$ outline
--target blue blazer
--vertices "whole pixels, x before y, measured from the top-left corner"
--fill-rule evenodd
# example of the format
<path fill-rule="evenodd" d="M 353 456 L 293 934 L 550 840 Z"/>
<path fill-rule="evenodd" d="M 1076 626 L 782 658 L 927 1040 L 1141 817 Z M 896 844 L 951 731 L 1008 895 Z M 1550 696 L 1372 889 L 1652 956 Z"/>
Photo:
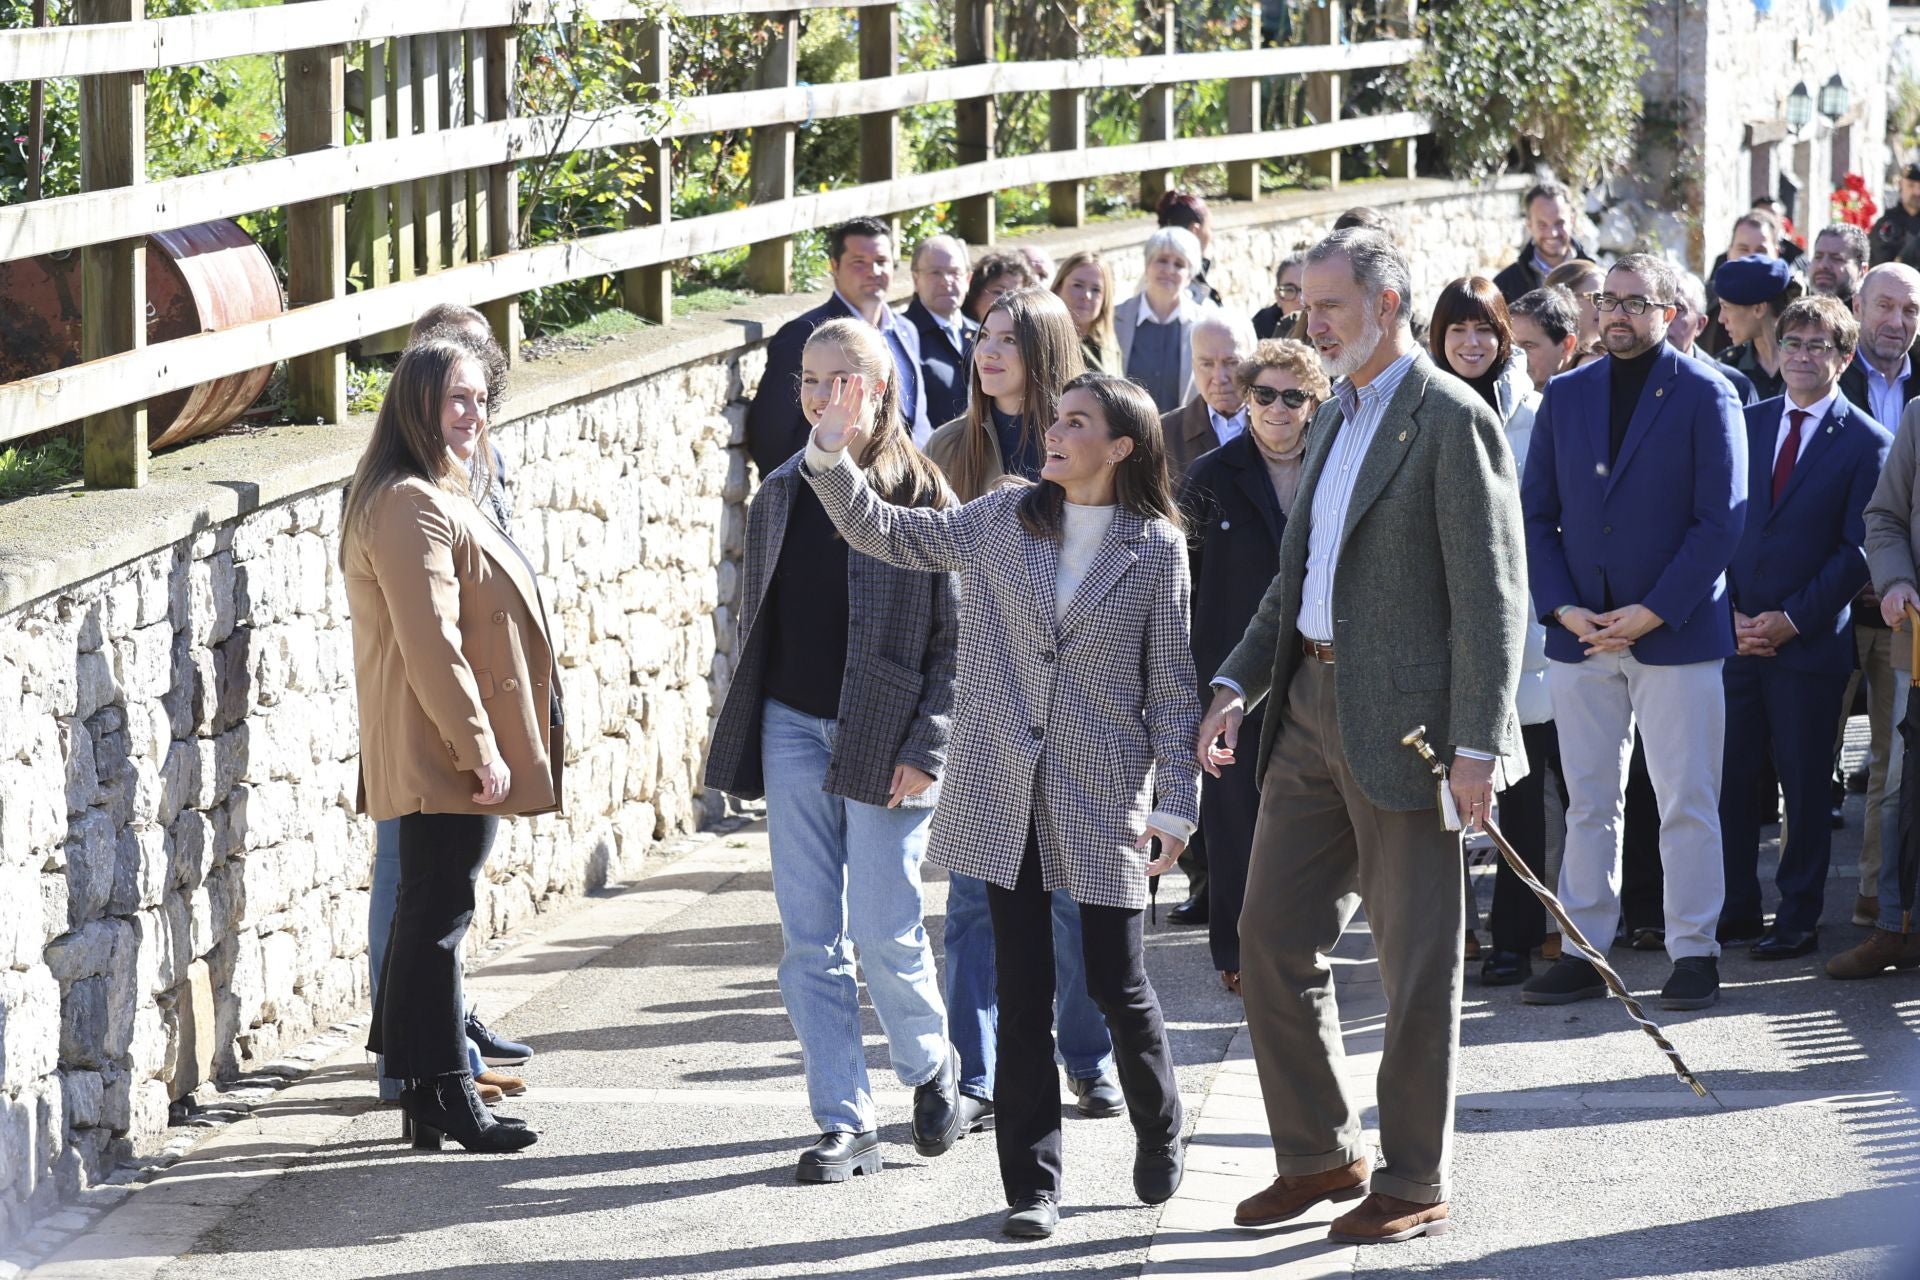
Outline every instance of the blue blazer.
<path fill-rule="evenodd" d="M 1748 616 L 1783 609 L 1800 633 L 1771 659 L 1751 659 L 1805 672 L 1850 673 L 1857 664 L 1849 610 L 1852 599 L 1868 581 L 1863 515 L 1891 446 L 1891 433 L 1841 396 L 1837 398 L 1796 462 L 1776 507 L 1771 493 L 1775 443 L 1786 402 L 1781 396 L 1747 408 L 1750 501 L 1745 529 L 1727 574 L 1734 610 Z"/>
<path fill-rule="evenodd" d="M 831 319 L 858 317 L 835 292 L 825 303 L 782 326 L 768 344 L 766 366 L 746 416 L 745 432 L 747 448 L 763 480 L 784 462 L 804 448 L 810 429 L 798 402 L 803 351 L 814 330 Z M 885 336 L 899 376 L 902 412 L 907 430 L 912 431 L 921 387 L 916 335 L 909 323 L 897 315 Z"/>
<path fill-rule="evenodd" d="M 1599 360 L 1550 380 L 1536 415 L 1522 486 L 1531 592 L 1538 615 L 1548 625 L 1547 656 L 1555 661 L 1583 662 L 1585 653 L 1574 635 L 1553 621 L 1552 612 L 1565 603 L 1596 611 L 1643 603 L 1664 621 L 1632 646 L 1635 658 L 1650 665 L 1674 665 L 1726 658 L 1736 650 L 1725 572 L 1742 535 L 1748 488 L 1747 433 L 1733 389 L 1725 379 L 1663 342 L 1615 461 L 1609 463 L 1610 358 Z"/>

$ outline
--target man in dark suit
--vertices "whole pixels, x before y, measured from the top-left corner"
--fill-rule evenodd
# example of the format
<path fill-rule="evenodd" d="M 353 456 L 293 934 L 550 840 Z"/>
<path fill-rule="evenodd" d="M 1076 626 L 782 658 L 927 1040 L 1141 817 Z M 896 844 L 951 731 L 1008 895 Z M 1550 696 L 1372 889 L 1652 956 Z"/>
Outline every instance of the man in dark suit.
<path fill-rule="evenodd" d="M 1752 381 L 1746 374 L 1706 353 L 1695 344 L 1708 323 L 1705 286 L 1699 277 L 1690 272 L 1679 272 L 1675 302 L 1675 313 L 1666 335 L 1667 342 L 1678 352 L 1696 359 L 1727 380 L 1735 389 L 1736 397 L 1743 407 L 1758 403 L 1759 397 Z"/>
<path fill-rule="evenodd" d="M 1620 823 L 1631 737 L 1637 722 L 1659 790 L 1667 946 L 1675 966 L 1661 994 L 1663 1008 L 1705 1008 L 1718 999 L 1717 926 L 1724 890 L 1718 797 L 1725 710 L 1721 666 L 1736 649 L 1724 575 L 1741 535 L 1747 503 L 1746 431 L 1730 383 L 1665 343 L 1678 281 L 1667 261 L 1631 253 L 1616 261 L 1597 300 L 1608 356 L 1552 380 L 1536 414 L 1522 488 L 1527 530 L 1527 562 L 1536 613 L 1548 627 L 1549 684 L 1569 801 L 1559 895 L 1583 934 L 1603 946 L 1614 937 L 1619 914 Z M 1606 995 L 1606 987 L 1589 961 L 1565 956 L 1522 988 L 1526 1003 L 1559 1004 Z"/>
<path fill-rule="evenodd" d="M 1908 163 L 1902 171 L 1899 181 L 1899 202 L 1876 219 L 1870 233 L 1872 266 L 1895 262 L 1920 265 L 1920 163 Z"/>
<path fill-rule="evenodd" d="M 920 378 L 918 332 L 886 304 L 894 272 L 890 227 L 876 218 L 858 218 L 827 231 L 828 265 L 835 290 L 825 303 L 782 326 L 768 345 L 766 365 L 746 418 L 746 445 L 762 478 L 804 447 L 809 428 L 800 408 L 798 388 L 802 354 L 811 332 L 830 319 L 857 316 L 880 329 L 892 354 L 898 372 L 902 412 L 916 442 L 923 444 L 931 432 Z"/>
<path fill-rule="evenodd" d="M 1459 831 L 1446 829 L 1431 774 L 1400 739 L 1418 724 L 1453 761 L 1451 797 L 1468 826 L 1487 817 L 1496 787 L 1526 771 L 1515 710 L 1525 629 L 1524 553 L 1512 456 L 1497 415 L 1459 379 L 1437 370 L 1410 334 L 1411 266 L 1381 231 L 1340 230 L 1309 251 L 1304 277 L 1306 329 L 1335 388 L 1311 428 L 1293 515 L 1281 535 L 1278 570 L 1244 636 L 1212 680 L 1217 689 L 1196 748 L 1210 775 L 1231 764 L 1246 711 L 1270 700 L 1257 752 L 1247 763 L 1263 780 L 1242 919 L 1243 994 L 1279 1177 L 1235 1210 L 1241 1227 L 1287 1222 L 1315 1204 L 1370 1191 L 1365 1201 L 1333 1222 L 1331 1239 L 1366 1244 L 1405 1240 L 1446 1229 L 1454 1075 L 1463 969 L 1464 902 Z M 1377 1085 L 1385 1169 L 1371 1171 L 1359 1112 L 1343 1078 L 1342 1023 L 1325 957 L 1355 912 L 1355 889 L 1365 901 L 1390 1010 Z"/>
<path fill-rule="evenodd" d="M 978 324 L 967 317 L 960 306 L 967 289 L 969 266 L 965 246 L 953 236 L 938 235 L 919 242 L 912 255 L 911 266 L 915 295 L 902 314 L 911 323 L 919 336 L 921 377 L 927 403 L 926 419 L 936 429 L 966 412 L 970 383 L 967 363 Z"/>
<path fill-rule="evenodd" d="M 1916 332 L 1920 332 L 1920 272 L 1902 263 L 1888 263 L 1869 270 L 1852 302 L 1860 330 L 1857 355 L 1840 376 L 1839 392 L 1876 422 L 1895 430 L 1906 405 L 1920 390 L 1920 379 L 1916 379 L 1916 349 Z"/>
<path fill-rule="evenodd" d="M 1749 505 L 1745 529 L 1727 573 L 1738 653 L 1725 663 L 1726 729 L 1720 812 L 1726 883 L 1724 915 L 1743 936 L 1759 931 L 1762 901 L 1757 868 L 1763 758 L 1770 752 L 1785 799 L 1787 832 L 1776 879 L 1782 900 L 1772 926 L 1750 949 L 1754 959 L 1787 959 L 1814 951 L 1830 854 L 1829 785 L 1831 746 L 1843 709 L 1841 700 L 1855 663 L 1850 601 L 1868 581 L 1863 514 L 1891 444 L 1891 434 L 1841 397 L 1836 384 L 1858 341 L 1858 324 L 1838 299 L 1815 295 L 1790 304 L 1777 325 L 1786 395 L 1747 408 Z"/>
<path fill-rule="evenodd" d="M 1549 272 L 1570 261 L 1592 258 L 1573 236 L 1573 227 L 1578 210 L 1573 194 L 1564 184 L 1554 181 L 1536 183 L 1524 194 L 1523 205 L 1528 236 L 1521 246 L 1517 259 L 1495 277 L 1494 284 L 1508 304 L 1541 287 Z"/>

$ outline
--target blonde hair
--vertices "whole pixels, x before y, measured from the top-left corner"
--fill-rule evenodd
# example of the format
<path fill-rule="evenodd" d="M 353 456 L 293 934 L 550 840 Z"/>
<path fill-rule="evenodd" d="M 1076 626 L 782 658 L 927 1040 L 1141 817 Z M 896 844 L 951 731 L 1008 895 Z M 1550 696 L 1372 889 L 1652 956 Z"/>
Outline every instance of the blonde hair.
<path fill-rule="evenodd" d="M 485 362 L 466 345 L 446 338 L 431 337 L 404 350 L 381 404 L 372 433 L 356 467 L 345 498 L 341 560 L 345 566 L 347 546 L 369 521 L 374 500 L 395 482 L 410 478 L 422 479 L 443 491 L 479 500 L 492 484 L 492 466 L 467 467 L 447 448 L 440 424 L 448 386 L 455 370 L 462 363 L 472 364 L 485 381 Z M 475 458 L 491 458 L 491 444 L 484 416 L 475 444 Z"/>
<path fill-rule="evenodd" d="M 846 317 L 830 320 L 815 328 L 804 349 L 837 346 L 869 384 L 883 387 L 874 409 L 869 439 L 858 461 L 874 491 L 895 505 L 940 507 L 947 505 L 950 495 L 938 469 L 912 442 L 903 420 L 898 371 L 879 330 L 861 320 Z"/>
<path fill-rule="evenodd" d="M 1069 276 L 1081 267 L 1092 266 L 1098 269 L 1102 283 L 1103 295 L 1101 307 L 1084 339 L 1096 347 L 1103 362 L 1118 359 L 1120 347 L 1114 325 L 1115 287 L 1111 269 L 1097 252 L 1078 251 L 1063 259 L 1050 286 L 1054 295 L 1060 296 Z"/>

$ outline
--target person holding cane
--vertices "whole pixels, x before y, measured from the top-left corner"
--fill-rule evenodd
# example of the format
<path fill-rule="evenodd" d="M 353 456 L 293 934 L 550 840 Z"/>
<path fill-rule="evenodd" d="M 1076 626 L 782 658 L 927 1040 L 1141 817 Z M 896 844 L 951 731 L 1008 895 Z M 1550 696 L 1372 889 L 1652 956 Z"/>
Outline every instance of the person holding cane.
<path fill-rule="evenodd" d="M 1181 1182 L 1183 1117 L 1163 1015 L 1145 967 L 1142 928 L 1148 878 L 1173 866 L 1197 822 L 1198 765 L 1190 751 L 1200 714 L 1189 644 L 1189 567 L 1154 404 L 1142 389 L 1120 378 L 1090 373 L 1068 382 L 1044 439 L 1044 462 L 1037 484 L 1008 484 L 954 510 L 895 506 L 876 495 L 846 453 L 865 417 L 866 381 L 857 374 L 838 383 L 812 434 L 802 471 L 850 548 L 899 567 L 960 575 L 955 711 L 944 788 L 935 808 L 927 855 L 938 865 L 987 880 L 998 965 L 1000 1024 L 995 1090 L 999 1163 L 1010 1210 L 1002 1230 L 1015 1237 L 1050 1237 L 1057 1223 L 1062 1186 L 1060 1098 L 1051 1037 L 1054 978 L 1050 892 L 1065 885 L 1081 908 L 1087 986 L 1111 1033 L 1120 1080 L 1136 1135 L 1135 1191 L 1146 1204 L 1168 1200 Z"/>

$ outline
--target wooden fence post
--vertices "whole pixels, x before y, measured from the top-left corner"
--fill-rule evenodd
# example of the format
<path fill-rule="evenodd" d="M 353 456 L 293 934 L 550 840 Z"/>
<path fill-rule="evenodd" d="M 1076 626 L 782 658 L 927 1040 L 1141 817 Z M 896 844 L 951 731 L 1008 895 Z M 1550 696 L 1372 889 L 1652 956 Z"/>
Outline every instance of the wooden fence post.
<path fill-rule="evenodd" d="M 1417 138 L 1403 138 L 1390 143 L 1387 149 L 1387 177 L 1412 179 L 1418 176 Z M 1395 6 L 1400 12 L 1399 29 L 1393 34 L 1400 38 L 1415 38 L 1419 33 L 1418 0 L 1399 0 Z"/>
<path fill-rule="evenodd" d="M 637 200 L 626 208 L 627 226 L 666 225 L 671 219 L 671 150 L 669 144 L 654 142 L 634 149 L 648 170 L 640 185 Z M 621 276 L 622 306 L 644 319 L 663 326 L 671 323 L 673 290 L 671 267 L 663 263 L 627 270 Z M 669 92 L 669 27 L 665 21 L 642 24 L 637 31 L 637 59 L 640 70 L 633 88 L 636 101 L 665 102 Z"/>
<path fill-rule="evenodd" d="M 444 80 L 447 73 L 444 60 L 444 47 L 439 35 L 411 36 L 413 79 L 414 115 L 417 132 L 424 135 L 440 132 L 444 127 Z M 424 274 L 437 274 L 446 264 L 447 238 L 447 175 L 435 174 L 415 181 L 417 239 Z"/>
<path fill-rule="evenodd" d="M 1340 118 L 1344 78 L 1334 71 L 1310 74 L 1307 89 L 1307 111 L 1312 123 L 1330 123 Z M 1343 39 L 1342 0 L 1320 0 L 1308 7 L 1306 44 L 1339 46 Z M 1309 172 L 1325 180 L 1329 188 L 1338 188 L 1341 179 L 1339 150 L 1335 149 L 1310 155 L 1307 159 Z"/>
<path fill-rule="evenodd" d="M 1052 90 L 1049 99 L 1049 148 L 1056 152 L 1079 152 L 1086 147 L 1086 93 L 1081 89 Z M 1049 210 L 1051 224 L 1063 227 L 1080 227 L 1086 223 L 1085 183 L 1077 180 L 1049 183 Z M 1060 15 L 1061 25 L 1055 36 L 1054 57 L 1065 60 L 1078 60 L 1083 54 L 1082 22 L 1085 11 L 1077 6 Z"/>
<path fill-rule="evenodd" d="M 979 65 L 993 60 L 995 51 L 994 0 L 955 0 L 954 62 L 957 66 Z M 955 105 L 957 165 L 964 166 L 993 160 L 996 152 L 996 112 L 992 96 L 957 101 Z M 954 233 L 971 246 L 991 245 L 996 239 L 997 199 L 991 192 L 954 201 Z"/>
<path fill-rule="evenodd" d="M 752 202 L 763 203 L 789 199 L 794 195 L 796 127 L 790 123 L 757 126 L 752 130 L 750 179 Z M 790 87 L 797 82 L 798 13 L 789 10 L 771 16 L 776 31 L 756 75 L 755 87 L 763 89 Z M 785 293 L 792 285 L 793 247 L 790 236 L 754 243 L 749 250 L 746 273 L 750 286 L 761 293 Z"/>
<path fill-rule="evenodd" d="M 518 37 L 516 28 L 506 27 L 486 30 L 486 118 L 490 123 L 512 119 L 518 102 Z M 511 158 L 486 172 L 488 252 L 493 255 L 505 254 L 518 248 L 518 163 Z M 522 332 L 519 297 L 511 295 L 484 304 L 481 309 L 487 316 L 497 342 L 512 368 L 520 363 Z"/>
<path fill-rule="evenodd" d="M 82 77 L 80 87 L 82 188 L 89 191 L 144 183 L 146 166 L 144 73 L 137 72 Z M 81 249 L 82 361 L 88 361 L 143 347 L 146 341 L 146 242 L 143 236 Z M 148 414 L 145 400 L 83 419 L 83 468 L 86 485 L 96 488 L 135 488 L 146 484 L 148 460 Z M 144 18 L 144 0 L 77 0 L 73 16 L 77 23 L 123 22 Z"/>
<path fill-rule="evenodd" d="M 1259 132 L 1261 123 L 1261 80 L 1255 76 L 1231 80 L 1228 85 L 1228 127 L 1231 134 L 1247 134 Z M 1227 169 L 1228 193 L 1235 199 L 1252 201 L 1260 198 L 1260 161 L 1256 159 L 1229 162 Z M 1261 0 L 1246 0 L 1249 19 L 1249 48 L 1258 51 L 1263 43 Z"/>
<path fill-rule="evenodd" d="M 1144 143 L 1176 138 L 1175 105 L 1175 86 L 1157 84 L 1148 87 L 1140 100 L 1140 138 Z M 1150 211 L 1155 209 L 1161 197 L 1173 187 L 1173 172 L 1169 169 L 1149 169 L 1141 174 L 1140 199 L 1142 207 Z M 1157 51 L 1168 54 L 1176 53 L 1177 33 L 1174 5 L 1168 2 L 1162 10 Z"/>
<path fill-rule="evenodd" d="M 289 307 L 301 307 L 346 296 L 345 198 L 337 195 L 290 204 L 287 213 L 287 292 Z M 285 54 L 286 148 L 289 155 L 344 146 L 344 46 L 335 44 Z M 288 360 L 288 411 L 299 421 L 341 422 L 345 417 L 347 401 L 346 347 L 338 346 Z"/>
<path fill-rule="evenodd" d="M 856 10 L 859 35 L 859 71 L 862 80 L 884 79 L 895 75 L 899 59 L 898 5 L 889 3 Z M 860 180 L 862 184 L 891 182 L 899 176 L 899 140 L 898 113 L 889 109 L 860 116 Z M 897 258 L 901 247 L 900 220 L 897 212 L 887 215 Z"/>

